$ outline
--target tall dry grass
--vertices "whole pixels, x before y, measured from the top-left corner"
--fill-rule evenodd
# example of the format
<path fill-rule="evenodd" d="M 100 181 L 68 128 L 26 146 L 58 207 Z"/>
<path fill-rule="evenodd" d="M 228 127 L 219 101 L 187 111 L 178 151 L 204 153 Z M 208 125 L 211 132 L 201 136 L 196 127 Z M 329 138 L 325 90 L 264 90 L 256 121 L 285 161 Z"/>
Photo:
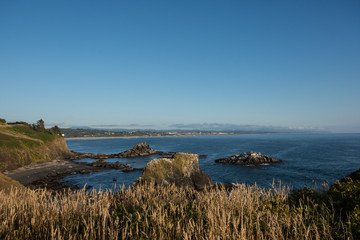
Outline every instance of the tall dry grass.
<path fill-rule="evenodd" d="M 248 186 L 241 184 L 230 192 L 222 188 L 214 188 L 199 192 L 191 189 L 172 186 L 164 187 L 151 184 L 128 189 L 122 188 L 118 193 L 104 192 L 71 191 L 54 195 L 45 190 L 22 190 L 14 189 L 8 193 L 0 191 L 0 239 L 7 239 L 333 239 L 337 230 L 342 233 L 342 237 L 351 239 L 351 231 L 339 220 L 334 217 L 333 210 L 310 202 L 301 201 L 296 206 L 289 203 L 287 199 L 289 191 L 286 187 L 279 186 L 268 190 L 256 186 Z"/>

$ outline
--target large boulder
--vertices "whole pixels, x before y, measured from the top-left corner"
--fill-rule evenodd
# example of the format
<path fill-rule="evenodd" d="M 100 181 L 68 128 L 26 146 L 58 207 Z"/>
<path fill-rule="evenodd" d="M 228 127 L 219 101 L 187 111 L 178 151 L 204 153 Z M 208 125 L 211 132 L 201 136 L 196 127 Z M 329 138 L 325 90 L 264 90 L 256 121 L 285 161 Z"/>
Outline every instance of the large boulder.
<path fill-rule="evenodd" d="M 219 159 L 215 160 L 216 163 L 226 164 L 247 165 L 256 165 L 263 164 L 278 163 L 283 161 L 281 160 L 275 159 L 266 155 L 262 155 L 261 153 L 257 153 L 252 151 L 246 153 L 238 154 L 232 156 Z"/>
<path fill-rule="evenodd" d="M 213 184 L 211 179 L 209 175 L 203 172 L 200 167 L 198 162 L 199 158 L 197 154 L 187 153 L 177 153 L 171 158 L 165 158 L 153 159 L 147 164 L 145 168 L 142 176 L 138 182 L 154 182 L 157 184 L 161 184 L 165 185 L 174 184 L 177 186 L 185 186 L 192 187 L 198 190 L 201 190 L 205 188 L 205 186 L 210 186 Z"/>

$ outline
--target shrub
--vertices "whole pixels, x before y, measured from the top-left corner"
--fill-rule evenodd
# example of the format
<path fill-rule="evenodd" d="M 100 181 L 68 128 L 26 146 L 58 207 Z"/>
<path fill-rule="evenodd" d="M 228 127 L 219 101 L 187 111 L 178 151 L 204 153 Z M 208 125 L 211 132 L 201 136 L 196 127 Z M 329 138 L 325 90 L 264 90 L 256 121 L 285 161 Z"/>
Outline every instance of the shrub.
<path fill-rule="evenodd" d="M 289 203 L 293 205 L 296 208 L 302 205 L 311 206 L 309 205 L 317 206 L 317 209 L 307 208 L 310 211 L 320 212 L 323 216 L 327 216 L 330 225 L 332 229 L 332 236 L 337 239 L 345 239 L 346 229 L 351 229 L 354 239 L 360 239 L 360 170 L 355 172 L 337 182 L 331 186 L 329 190 L 323 192 L 319 192 L 306 187 L 302 189 L 293 191 L 289 196 Z M 344 228 L 338 225 L 341 223 L 346 225 Z M 332 208 L 332 212 L 328 210 Z M 335 219 L 340 219 L 339 221 Z"/>

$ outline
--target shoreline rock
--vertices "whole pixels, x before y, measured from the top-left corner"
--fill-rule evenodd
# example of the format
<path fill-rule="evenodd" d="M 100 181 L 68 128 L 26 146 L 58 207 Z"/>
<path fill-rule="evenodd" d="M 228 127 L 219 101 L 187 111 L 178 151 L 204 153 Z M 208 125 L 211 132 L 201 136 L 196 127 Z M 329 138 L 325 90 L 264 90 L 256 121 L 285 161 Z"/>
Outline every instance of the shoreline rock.
<path fill-rule="evenodd" d="M 260 152 L 258 153 L 251 151 L 249 152 L 245 152 L 241 154 L 236 154 L 229 157 L 227 157 L 215 160 L 216 163 L 224 164 L 245 165 L 258 165 L 262 164 L 279 163 L 283 161 L 281 160 L 275 159 L 266 155 L 262 155 Z"/>
<path fill-rule="evenodd" d="M 101 159 L 99 160 L 89 164 L 90 166 L 95 167 L 103 168 L 114 169 L 129 169 L 132 167 L 128 164 L 123 164 L 118 162 L 114 163 L 109 163 L 104 160 L 105 159 Z"/>
<path fill-rule="evenodd" d="M 128 169 L 123 169 L 122 172 L 126 172 L 124 173 L 137 171 L 142 171 L 145 169 L 143 168 L 126 168 Z"/>
<path fill-rule="evenodd" d="M 137 180 L 138 183 L 155 182 L 156 184 L 160 184 L 165 185 L 174 184 L 177 186 L 185 186 L 192 187 L 198 190 L 203 190 L 207 186 L 212 186 L 213 183 L 209 175 L 203 172 L 200 167 L 198 162 L 200 157 L 196 154 L 188 153 L 177 153 L 171 158 L 164 158 L 154 159 L 149 162 L 146 166 L 144 170 L 143 174 L 141 178 Z"/>

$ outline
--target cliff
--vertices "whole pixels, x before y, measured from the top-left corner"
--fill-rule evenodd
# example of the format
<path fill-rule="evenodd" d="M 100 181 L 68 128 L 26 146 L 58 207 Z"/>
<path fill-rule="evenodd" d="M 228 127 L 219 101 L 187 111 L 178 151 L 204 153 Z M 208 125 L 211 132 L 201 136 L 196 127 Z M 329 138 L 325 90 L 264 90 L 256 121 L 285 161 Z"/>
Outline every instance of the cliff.
<path fill-rule="evenodd" d="M 10 170 L 30 164 L 35 163 L 39 163 L 49 161 L 58 158 L 63 158 L 71 154 L 63 137 L 52 131 L 44 129 L 35 129 L 29 124 L 24 123 L 22 124 L 0 124 L 0 171 Z"/>

